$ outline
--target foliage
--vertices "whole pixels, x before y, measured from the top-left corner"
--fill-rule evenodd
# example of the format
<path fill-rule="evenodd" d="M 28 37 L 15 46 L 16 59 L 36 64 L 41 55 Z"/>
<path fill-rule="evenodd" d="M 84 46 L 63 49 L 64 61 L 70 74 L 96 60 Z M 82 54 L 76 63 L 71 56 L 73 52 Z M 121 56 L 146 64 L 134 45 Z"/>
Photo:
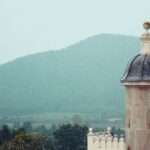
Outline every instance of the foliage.
<path fill-rule="evenodd" d="M 88 129 L 86 126 L 77 124 L 71 125 L 73 124 L 66 124 L 64 125 L 58 126 L 60 127 L 54 125 L 49 129 L 47 129 L 44 125 L 40 125 L 31 131 L 26 132 L 24 128 L 20 128 L 17 130 L 11 129 L 6 125 L 4 125 L 0 131 L 0 150 L 86 150 L 87 148 L 87 135 Z M 32 123 L 27 123 L 31 125 L 32 127 Z"/>
<path fill-rule="evenodd" d="M 4 125 L 0 131 L 0 143 L 5 142 L 6 142 L 11 139 L 12 139 L 13 135 L 11 130 L 9 129 L 7 125 Z"/>
<path fill-rule="evenodd" d="M 27 121 L 23 123 L 23 128 L 27 131 L 33 131 L 33 129 L 32 125 L 30 121 Z"/>
<path fill-rule="evenodd" d="M 112 134 L 117 134 L 119 138 L 120 137 L 123 136 L 124 138 L 125 134 L 125 131 L 122 129 L 114 127 L 112 127 Z"/>
<path fill-rule="evenodd" d="M 12 130 L 5 125 L 1 130 L 0 133 L 1 137 L 0 138 L 0 150 L 44 150 L 55 150 L 55 146 L 54 141 L 50 138 L 48 138 L 48 139 L 41 135 L 33 132 L 27 132 L 22 128 L 18 129 L 17 131 L 13 130 Z"/>
<path fill-rule="evenodd" d="M 78 125 L 67 124 L 65 125 L 59 126 L 61 127 L 54 132 L 54 136 L 56 141 L 56 143 L 58 150 L 85 150 L 87 149 L 87 145 L 86 141 L 88 128 L 86 126 Z"/>
<path fill-rule="evenodd" d="M 42 134 L 46 134 L 47 133 L 47 129 L 46 129 L 45 125 L 41 125 L 37 126 L 34 130 L 34 131 Z"/>

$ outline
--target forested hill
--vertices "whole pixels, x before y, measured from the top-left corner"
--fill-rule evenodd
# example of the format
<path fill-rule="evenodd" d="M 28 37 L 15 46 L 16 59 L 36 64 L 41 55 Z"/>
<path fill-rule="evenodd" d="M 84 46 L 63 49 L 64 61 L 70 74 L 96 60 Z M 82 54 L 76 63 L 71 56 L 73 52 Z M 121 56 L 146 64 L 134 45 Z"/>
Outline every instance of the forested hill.
<path fill-rule="evenodd" d="M 32 114 L 44 112 L 65 112 L 70 113 L 74 112 L 79 113 L 96 113 L 102 115 L 116 116 L 124 114 L 124 90 L 120 83 L 120 79 L 123 74 L 128 61 L 135 55 L 139 53 L 140 47 L 140 43 L 139 38 L 121 35 L 116 35 L 103 34 L 94 36 L 59 51 L 50 51 L 27 56 L 15 60 L 6 64 L 0 66 L 0 114 L 16 115 L 19 114 Z"/>

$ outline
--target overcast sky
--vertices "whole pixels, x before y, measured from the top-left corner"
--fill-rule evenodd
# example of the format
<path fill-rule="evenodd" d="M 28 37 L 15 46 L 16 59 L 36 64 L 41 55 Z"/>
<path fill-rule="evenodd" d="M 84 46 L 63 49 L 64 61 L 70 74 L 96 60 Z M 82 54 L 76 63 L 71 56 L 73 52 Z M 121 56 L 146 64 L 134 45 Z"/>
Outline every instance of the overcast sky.
<path fill-rule="evenodd" d="M 77 42 L 90 36 L 102 33 L 110 33 L 131 35 L 135 36 L 139 36 L 143 31 L 142 25 L 145 20 L 150 20 L 150 0 L 0 0 L 0 64 L 14 59 L 15 58 L 29 54 L 45 51 L 53 49 L 60 49 Z"/>

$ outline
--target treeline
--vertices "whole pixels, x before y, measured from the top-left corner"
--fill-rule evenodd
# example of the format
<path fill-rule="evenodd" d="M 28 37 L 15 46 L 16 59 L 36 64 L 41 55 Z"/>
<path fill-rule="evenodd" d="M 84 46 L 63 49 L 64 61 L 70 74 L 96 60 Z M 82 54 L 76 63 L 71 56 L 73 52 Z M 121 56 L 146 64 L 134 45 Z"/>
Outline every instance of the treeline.
<path fill-rule="evenodd" d="M 87 150 L 87 137 L 88 127 L 84 125 L 74 124 L 69 124 L 57 126 L 53 126 L 49 129 L 46 129 L 44 125 L 33 128 L 31 123 L 30 122 L 26 122 L 22 125 L 23 126 L 18 128 L 14 126 L 16 128 L 10 128 L 6 125 L 3 125 L 1 129 L 0 130 L 0 150 Z"/>
<path fill-rule="evenodd" d="M 33 127 L 30 121 L 25 121 L 22 125 L 18 122 L 15 123 L 11 128 L 6 125 L 3 125 L 0 129 L 0 150 L 87 150 L 87 139 L 88 127 L 80 123 L 74 123 L 76 122 L 80 122 L 80 120 L 77 120 L 77 116 L 73 124 L 53 125 L 49 128 L 48 129 L 45 125 L 41 125 L 34 127 Z M 118 134 L 118 137 L 123 136 L 124 136 L 124 130 L 123 130 L 119 128 L 112 127 L 112 135 Z M 106 131 L 106 128 L 93 128 L 94 132 L 101 132 Z"/>

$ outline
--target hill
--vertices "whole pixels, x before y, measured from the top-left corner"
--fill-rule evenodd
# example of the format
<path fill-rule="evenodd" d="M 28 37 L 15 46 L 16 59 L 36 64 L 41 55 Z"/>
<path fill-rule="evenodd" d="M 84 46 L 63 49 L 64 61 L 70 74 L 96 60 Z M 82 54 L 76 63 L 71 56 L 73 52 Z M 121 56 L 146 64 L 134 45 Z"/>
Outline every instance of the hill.
<path fill-rule="evenodd" d="M 91 114 L 98 117 L 119 117 L 124 115 L 124 90 L 120 83 L 120 79 L 123 74 L 128 61 L 135 55 L 137 54 L 140 48 L 139 39 L 135 37 L 120 35 L 101 34 L 101 35 L 94 36 L 59 51 L 50 51 L 27 56 L 15 60 L 6 64 L 0 65 L 0 114 L 5 115 L 22 115 L 52 112 L 79 113 L 87 115 Z"/>

